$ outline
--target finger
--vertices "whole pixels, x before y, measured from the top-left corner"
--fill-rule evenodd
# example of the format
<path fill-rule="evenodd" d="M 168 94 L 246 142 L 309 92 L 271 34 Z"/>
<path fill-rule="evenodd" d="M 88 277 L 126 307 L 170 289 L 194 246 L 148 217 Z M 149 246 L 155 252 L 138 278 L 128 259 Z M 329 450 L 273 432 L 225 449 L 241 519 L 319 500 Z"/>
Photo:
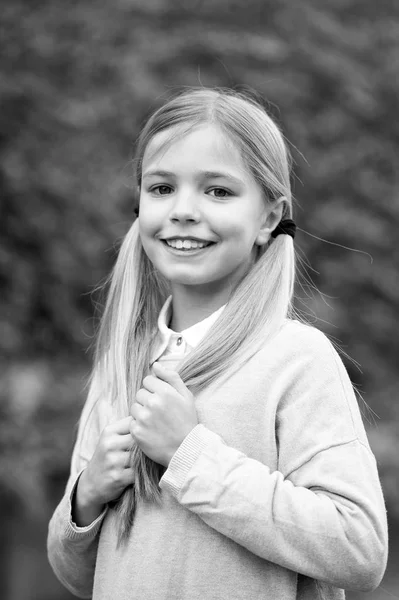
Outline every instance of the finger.
<path fill-rule="evenodd" d="M 135 471 L 130 466 L 129 468 L 125 468 L 122 474 L 121 475 L 121 480 L 123 485 L 128 486 L 126 485 L 130 485 L 134 482 L 135 476 Z"/>
<path fill-rule="evenodd" d="M 129 430 L 132 435 L 133 435 L 132 430 L 132 426 L 133 428 L 135 420 L 140 420 L 144 407 L 140 404 L 136 402 L 135 401 L 132 405 L 131 410 L 132 419 Z"/>
<path fill-rule="evenodd" d="M 109 431 L 116 433 L 120 435 L 128 434 L 130 430 L 130 425 L 132 418 L 133 417 L 129 416 L 112 423 L 108 426 Z"/>
<path fill-rule="evenodd" d="M 144 389 L 151 393 L 155 393 L 161 395 L 168 393 L 168 387 L 171 385 L 156 375 L 151 375 L 144 378 L 143 383 L 143 389 Z"/>
<path fill-rule="evenodd" d="M 148 401 L 150 400 L 150 397 L 156 394 L 162 397 L 171 392 L 171 388 L 170 384 L 155 376 L 151 376 L 151 381 L 150 383 L 143 381 L 143 386 L 145 383 L 151 388 L 151 392 L 147 387 L 147 389 L 141 388 L 143 393 L 142 395 L 143 405 L 148 405 Z M 140 403 L 140 397 L 139 400 Z"/>
<path fill-rule="evenodd" d="M 124 469 L 128 469 L 131 468 L 131 453 L 129 452 L 124 452 L 123 461 L 123 463 Z"/>
<path fill-rule="evenodd" d="M 132 447 L 134 443 L 134 441 L 131 434 L 130 429 L 128 434 L 119 435 L 115 440 L 115 450 L 125 451 L 129 451 Z"/>
<path fill-rule="evenodd" d="M 120 450 L 113 458 L 113 465 L 118 468 L 118 469 L 123 470 L 132 466 L 131 463 L 131 454 L 130 450 Z"/>
<path fill-rule="evenodd" d="M 155 377 L 152 375 L 147 375 L 143 380 L 142 387 L 150 392 L 154 393 L 156 390 L 158 380 L 159 381 L 157 377 Z"/>
<path fill-rule="evenodd" d="M 149 396 L 152 394 L 147 389 L 141 388 L 137 393 L 135 399 L 137 403 L 143 406 L 146 406 L 148 402 Z"/>
<path fill-rule="evenodd" d="M 187 396 L 188 389 L 181 379 L 179 374 L 175 371 L 163 367 L 160 363 L 156 362 L 153 365 L 154 371 L 156 375 L 159 379 L 173 387 L 177 391 L 184 396 Z"/>

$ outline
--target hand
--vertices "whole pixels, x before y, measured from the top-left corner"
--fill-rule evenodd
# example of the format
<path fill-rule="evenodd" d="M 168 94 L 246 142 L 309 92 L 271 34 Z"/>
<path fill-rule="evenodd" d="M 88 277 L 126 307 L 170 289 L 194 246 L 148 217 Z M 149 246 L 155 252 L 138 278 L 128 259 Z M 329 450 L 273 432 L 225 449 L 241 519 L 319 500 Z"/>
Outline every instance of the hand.
<path fill-rule="evenodd" d="M 130 450 L 134 443 L 130 430 L 131 416 L 117 421 L 105 427 L 101 435 L 94 454 L 87 467 L 83 472 L 79 480 L 76 492 L 75 507 L 77 514 L 81 513 L 80 522 L 89 520 L 83 517 L 83 512 L 92 516 L 96 513 L 100 514 L 104 505 L 109 502 L 118 498 L 126 487 L 133 483 L 134 475 L 133 470 L 130 466 Z M 89 522 L 95 519 L 91 518 Z"/>
<path fill-rule="evenodd" d="M 143 381 L 143 386 L 136 395 L 136 401 L 133 405 L 131 411 L 133 418 L 131 423 L 130 430 L 137 443 L 146 455 L 154 461 L 167 467 L 172 457 L 184 439 L 198 423 L 198 419 L 195 407 L 194 396 L 185 385 L 177 373 L 162 366 L 155 362 L 153 366 L 155 375 L 147 376 Z"/>

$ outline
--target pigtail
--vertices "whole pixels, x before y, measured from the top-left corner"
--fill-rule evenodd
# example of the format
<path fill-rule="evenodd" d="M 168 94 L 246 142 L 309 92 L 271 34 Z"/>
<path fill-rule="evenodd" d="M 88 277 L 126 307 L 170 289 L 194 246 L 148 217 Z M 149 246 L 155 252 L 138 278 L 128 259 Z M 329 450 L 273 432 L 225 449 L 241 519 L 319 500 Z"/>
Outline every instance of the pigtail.
<path fill-rule="evenodd" d="M 115 509 L 118 514 L 118 546 L 127 543 L 134 520 L 137 508 L 140 502 L 144 500 L 150 502 L 159 503 L 161 498 L 161 492 L 159 486 L 159 481 L 165 471 L 165 467 L 155 462 L 146 456 L 138 446 L 134 445 L 131 451 L 130 460 L 136 475 L 134 484 L 127 487 L 120 498 L 115 505 Z"/>
<path fill-rule="evenodd" d="M 138 222 L 136 219 L 125 237 L 110 279 L 108 283 L 109 289 L 105 308 L 97 338 L 95 357 L 95 376 L 100 378 L 102 389 L 112 404 L 119 419 L 130 415 L 130 408 L 138 390 L 142 387 L 142 381 L 149 371 L 151 344 L 154 337 L 159 312 L 169 293 L 166 282 L 155 274 L 151 264 L 143 251 L 139 235 Z M 118 539 L 120 543 L 127 539 L 139 500 L 159 501 L 160 493 L 158 484 L 163 468 L 146 456 L 135 443 L 131 448 L 130 463 L 136 474 L 134 485 L 128 486 L 121 497 L 113 506 L 118 514 L 119 528 Z"/>

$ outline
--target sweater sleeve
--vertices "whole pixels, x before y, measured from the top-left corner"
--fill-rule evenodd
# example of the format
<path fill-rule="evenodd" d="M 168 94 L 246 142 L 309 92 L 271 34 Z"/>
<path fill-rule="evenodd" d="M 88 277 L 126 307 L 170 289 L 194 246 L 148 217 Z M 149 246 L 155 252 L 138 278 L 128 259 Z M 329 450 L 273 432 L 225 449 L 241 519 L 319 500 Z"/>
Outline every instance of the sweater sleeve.
<path fill-rule="evenodd" d="M 93 454 L 102 430 L 106 424 L 107 413 L 104 403 L 98 397 L 96 386 L 93 381 L 80 419 L 77 437 L 72 456 L 70 473 L 65 492 L 50 521 L 47 542 L 48 558 L 55 574 L 62 584 L 73 594 L 81 598 L 91 598 L 94 578 L 94 574 L 100 529 L 107 509 L 90 525 L 83 527 L 79 527 L 72 521 L 72 505 L 74 493 L 80 476 L 90 460 Z"/>
<path fill-rule="evenodd" d="M 325 336 L 317 331 L 314 350 L 307 353 L 309 360 L 300 357 L 287 376 L 289 383 L 277 409 L 276 430 L 279 452 L 278 470 L 271 471 L 268 466 L 227 445 L 222 438 L 201 424 L 197 425 L 185 439 L 173 457 L 160 483 L 161 487 L 171 493 L 181 505 L 200 516 L 208 525 L 260 557 L 294 571 L 339 588 L 367 591 L 375 589 L 379 584 L 385 571 L 387 556 L 387 528 L 385 508 L 375 460 L 370 450 L 351 383 L 341 360 Z"/>

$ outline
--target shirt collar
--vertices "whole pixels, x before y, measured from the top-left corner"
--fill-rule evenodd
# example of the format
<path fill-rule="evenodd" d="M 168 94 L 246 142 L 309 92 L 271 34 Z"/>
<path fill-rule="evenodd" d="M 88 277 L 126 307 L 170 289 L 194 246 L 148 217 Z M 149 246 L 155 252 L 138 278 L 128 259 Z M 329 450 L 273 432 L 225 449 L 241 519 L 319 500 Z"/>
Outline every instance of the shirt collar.
<path fill-rule="evenodd" d="M 158 319 L 158 333 L 156 341 L 156 350 L 154 355 L 158 355 L 155 359 L 166 350 L 171 340 L 177 337 L 182 337 L 186 344 L 191 349 L 195 348 L 209 331 L 226 306 L 224 305 L 213 313 L 208 317 L 179 333 L 172 330 L 168 327 L 172 314 L 172 296 L 169 296 L 161 310 Z"/>

